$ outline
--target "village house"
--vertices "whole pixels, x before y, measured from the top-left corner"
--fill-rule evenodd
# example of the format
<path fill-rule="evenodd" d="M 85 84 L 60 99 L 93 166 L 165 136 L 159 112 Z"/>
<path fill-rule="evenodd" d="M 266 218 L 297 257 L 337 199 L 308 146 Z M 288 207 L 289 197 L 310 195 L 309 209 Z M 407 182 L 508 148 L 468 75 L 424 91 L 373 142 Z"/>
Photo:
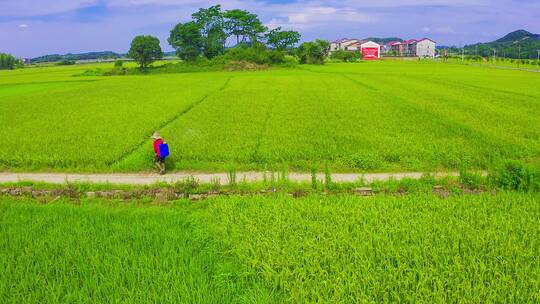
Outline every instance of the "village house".
<path fill-rule="evenodd" d="M 331 45 L 330 51 L 333 52 L 339 50 L 350 50 L 349 47 L 350 46 L 360 41 L 359 39 L 351 39 L 343 38 L 345 39 L 340 39 L 332 42 Z"/>
<path fill-rule="evenodd" d="M 421 58 L 434 58 L 436 55 L 436 44 L 433 40 L 426 38 L 419 40 L 416 44 L 416 56 L 417 56 Z"/>
<path fill-rule="evenodd" d="M 334 41 L 331 44 L 330 52 L 334 52 L 340 50 L 355 52 L 362 52 L 363 58 L 369 60 L 380 59 L 382 50 L 380 45 L 372 41 L 363 40 L 359 39 L 342 39 Z"/>
<path fill-rule="evenodd" d="M 414 57 L 427 58 L 434 58 L 436 55 L 436 44 L 432 39 L 424 38 L 419 40 L 413 39 L 401 42 L 397 41 L 387 43 L 383 49 L 386 54 L 392 53 L 393 55 L 402 56 Z"/>
<path fill-rule="evenodd" d="M 367 52 L 369 59 L 377 59 L 381 57 L 381 53 L 407 57 L 434 58 L 436 55 L 436 43 L 432 40 L 428 38 L 424 38 L 419 40 L 415 39 L 411 39 L 406 41 L 395 41 L 389 42 L 382 46 L 374 42 L 358 39 L 340 39 L 332 42 L 330 50 L 332 52 L 339 50 L 358 52 L 366 53 Z"/>

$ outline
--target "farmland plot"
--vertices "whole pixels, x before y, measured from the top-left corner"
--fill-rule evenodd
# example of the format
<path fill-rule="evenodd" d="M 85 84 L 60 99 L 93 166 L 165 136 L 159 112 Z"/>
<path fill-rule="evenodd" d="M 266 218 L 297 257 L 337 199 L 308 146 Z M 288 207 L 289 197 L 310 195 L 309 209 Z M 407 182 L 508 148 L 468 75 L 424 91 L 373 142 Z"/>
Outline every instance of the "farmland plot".
<path fill-rule="evenodd" d="M 25 168 L 60 168 L 69 169 L 84 168 L 92 170 L 107 169 L 109 165 L 129 153 L 132 149 L 148 139 L 152 132 L 168 120 L 172 119 L 224 84 L 224 78 L 218 76 L 211 79 L 196 77 L 141 77 L 126 79 L 118 78 L 106 81 L 96 81 L 83 84 L 64 83 L 63 89 L 54 89 L 8 97 L 0 101 L 0 120 L 2 125 L 0 136 L 11 144 L 0 150 L 0 162 L 4 167 Z M 36 86 L 28 83 L 27 87 Z"/>
<path fill-rule="evenodd" d="M 495 195 L 458 195 L 445 199 L 420 193 L 399 197 L 384 196 L 360 197 L 350 195 L 328 196 L 314 195 L 297 199 L 282 195 L 242 197 L 236 196 L 214 198 L 197 203 L 179 202 L 164 206 L 153 206 L 142 201 L 129 203 L 83 198 L 78 206 L 63 201 L 46 204 L 0 196 L 0 266 L 3 270 L 0 276 L 0 296 L 4 303 L 39 302 L 124 302 L 241 303 L 348 303 L 352 302 L 483 303 L 537 303 L 540 299 L 540 246 L 538 216 L 540 209 L 538 193 L 499 193 Z"/>
<path fill-rule="evenodd" d="M 537 194 L 524 195 L 513 193 L 508 194 L 454 197 L 448 200 L 442 200 L 432 196 L 380 197 L 365 199 L 351 196 L 312 198 L 298 200 L 282 198 L 224 199 L 209 205 L 207 216 L 215 235 L 222 238 L 228 253 L 243 261 L 246 271 L 263 279 L 274 289 L 285 291 L 289 302 L 328 302 L 337 303 L 360 302 L 401 302 L 444 303 L 460 301 L 467 303 L 490 302 L 537 302 L 540 298 L 540 265 L 536 257 L 540 252 L 539 227 L 536 223 L 539 203 Z"/>
<path fill-rule="evenodd" d="M 152 153 L 147 135 L 155 129 L 161 132 L 171 147 L 172 155 L 168 161 L 170 168 L 209 171 L 221 171 L 232 167 L 245 170 L 258 170 L 286 166 L 304 171 L 327 164 L 335 171 L 391 171 L 454 170 L 463 166 L 484 169 L 500 159 L 519 159 L 540 164 L 540 77 L 536 74 L 519 71 L 496 70 L 451 64 L 394 61 L 355 64 L 334 64 L 323 66 L 308 66 L 296 69 L 253 72 L 172 74 L 163 75 L 114 77 L 71 77 L 76 68 L 51 68 L 51 75 L 44 73 L 45 69 L 15 73 L 16 84 L 0 78 L 0 135 L 19 143 L 16 150 L 0 148 L 0 167 L 16 170 L 41 169 L 97 171 L 143 171 L 152 168 Z"/>

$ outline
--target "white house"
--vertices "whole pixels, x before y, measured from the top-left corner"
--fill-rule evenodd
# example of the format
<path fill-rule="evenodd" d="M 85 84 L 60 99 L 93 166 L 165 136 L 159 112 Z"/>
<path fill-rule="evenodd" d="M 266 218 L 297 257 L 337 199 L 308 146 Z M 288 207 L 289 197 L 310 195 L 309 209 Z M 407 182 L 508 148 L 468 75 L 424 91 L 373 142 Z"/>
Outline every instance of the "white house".
<path fill-rule="evenodd" d="M 416 56 L 420 57 L 421 58 L 428 58 L 426 57 L 434 58 L 436 54 L 436 44 L 433 40 L 426 38 L 419 40 L 416 43 Z"/>
<path fill-rule="evenodd" d="M 337 40 L 331 43 L 331 46 L 330 51 L 333 52 L 339 50 L 348 50 L 349 46 L 350 46 L 359 42 L 359 40 L 357 39 L 348 39 L 347 38 L 343 39 Z"/>

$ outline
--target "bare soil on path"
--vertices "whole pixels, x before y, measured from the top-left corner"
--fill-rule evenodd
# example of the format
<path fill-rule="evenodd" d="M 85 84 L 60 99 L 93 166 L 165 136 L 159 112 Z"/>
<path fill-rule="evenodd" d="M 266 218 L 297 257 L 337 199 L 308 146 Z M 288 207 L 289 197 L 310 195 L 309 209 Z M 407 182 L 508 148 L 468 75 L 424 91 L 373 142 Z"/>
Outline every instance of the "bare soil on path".
<path fill-rule="evenodd" d="M 173 183 L 184 180 L 190 177 L 194 177 L 202 183 L 211 183 L 217 180 L 224 185 L 229 182 L 228 173 L 222 173 L 173 172 L 165 175 L 161 175 L 150 173 L 133 173 L 89 174 L 63 173 L 22 173 L 0 172 L 0 183 L 13 183 L 25 181 L 32 182 L 41 182 L 54 184 L 77 183 L 83 183 L 98 184 L 103 183 L 137 185 L 149 185 L 157 183 Z M 362 179 L 366 182 L 385 181 L 393 179 L 400 180 L 406 178 L 415 179 L 419 179 L 426 173 L 418 172 L 408 172 L 406 173 L 343 173 L 331 174 L 332 181 L 340 183 L 349 182 L 356 182 Z M 266 178 L 269 181 L 272 177 L 272 173 L 268 172 L 240 172 L 236 173 L 236 182 L 246 181 L 251 182 L 262 181 Z M 291 173 L 286 176 L 290 181 L 297 182 L 310 182 L 312 178 L 311 173 Z M 441 172 L 437 173 L 430 173 L 436 177 L 440 177 L 459 176 L 458 172 Z M 325 176 L 321 173 L 316 175 L 318 180 L 324 180 Z M 278 179 L 278 174 L 274 172 L 274 178 Z"/>

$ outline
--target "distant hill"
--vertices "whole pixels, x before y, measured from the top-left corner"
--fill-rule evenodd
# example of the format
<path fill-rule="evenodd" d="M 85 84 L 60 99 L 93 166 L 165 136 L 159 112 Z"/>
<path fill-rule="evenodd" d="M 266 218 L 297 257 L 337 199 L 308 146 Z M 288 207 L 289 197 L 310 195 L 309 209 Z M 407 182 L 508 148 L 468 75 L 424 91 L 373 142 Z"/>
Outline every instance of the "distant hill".
<path fill-rule="evenodd" d="M 404 41 L 403 39 L 395 37 L 380 38 L 374 37 L 368 37 L 370 38 L 366 38 L 363 40 L 367 40 L 375 42 L 379 44 L 383 44 L 383 45 L 389 42 L 395 41 L 399 41 L 400 42 Z"/>
<path fill-rule="evenodd" d="M 85 60 L 110 59 L 114 59 L 123 57 L 123 54 L 121 54 L 109 51 L 102 52 L 90 52 L 86 53 L 74 54 L 70 53 L 62 55 L 57 54 L 49 55 L 42 56 L 31 59 L 32 63 L 56 62 L 67 60 L 74 60 L 72 61 Z"/>
<path fill-rule="evenodd" d="M 98 60 L 124 58 L 126 54 L 117 53 L 109 51 L 105 51 L 101 52 L 91 52 L 75 54 L 70 53 L 62 55 L 56 54 L 42 56 L 31 59 L 32 64 L 33 63 L 58 62 L 66 60 L 72 61 L 85 60 Z M 173 57 L 177 54 L 173 51 L 171 52 L 164 52 L 163 55 L 165 57 Z"/>
<path fill-rule="evenodd" d="M 534 40 L 536 39 L 540 39 L 540 35 L 536 34 L 533 34 L 525 30 L 519 30 L 512 32 L 501 38 L 493 42 L 500 43 L 504 43 L 513 42 L 521 40 L 530 39 Z"/>
<path fill-rule="evenodd" d="M 538 55 L 538 50 L 540 50 L 540 35 L 531 33 L 525 30 L 519 30 L 512 32 L 501 38 L 491 42 L 485 43 L 479 43 L 465 46 L 465 52 L 470 55 L 477 55 L 485 57 L 492 56 L 495 49 L 497 56 L 510 58 L 535 59 Z"/>

